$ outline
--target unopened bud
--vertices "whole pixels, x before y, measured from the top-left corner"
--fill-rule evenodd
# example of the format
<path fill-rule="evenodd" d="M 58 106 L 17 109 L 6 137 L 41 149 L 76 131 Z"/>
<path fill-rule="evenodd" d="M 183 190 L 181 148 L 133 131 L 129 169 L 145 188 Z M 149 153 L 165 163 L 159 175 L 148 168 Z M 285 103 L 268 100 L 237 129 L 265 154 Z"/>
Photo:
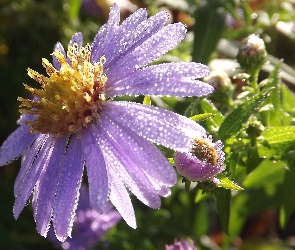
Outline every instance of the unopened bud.
<path fill-rule="evenodd" d="M 243 40 L 237 56 L 237 59 L 243 69 L 244 69 L 251 74 L 256 71 L 259 70 L 266 61 L 266 56 L 267 54 L 264 41 L 256 35 L 252 34 Z"/>

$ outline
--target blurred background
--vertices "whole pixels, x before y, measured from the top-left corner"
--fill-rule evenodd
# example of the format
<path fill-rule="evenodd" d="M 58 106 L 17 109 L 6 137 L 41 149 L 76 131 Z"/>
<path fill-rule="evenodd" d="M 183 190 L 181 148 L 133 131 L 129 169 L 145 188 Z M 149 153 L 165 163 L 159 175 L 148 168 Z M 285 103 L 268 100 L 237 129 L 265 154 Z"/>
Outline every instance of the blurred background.
<path fill-rule="evenodd" d="M 0 0 L 0 144 L 4 141 L 10 133 L 17 129 L 16 121 L 19 117 L 17 96 L 28 96 L 21 83 L 37 86 L 27 75 L 27 68 L 29 67 L 41 73 L 46 73 L 41 64 L 41 58 L 46 58 L 50 60 L 53 47 L 58 40 L 66 47 L 74 32 L 81 31 L 84 36 L 84 43 L 91 42 L 101 25 L 107 21 L 110 6 L 115 2 L 120 6 L 122 20 L 141 7 L 147 8 L 151 16 L 163 9 L 168 11 L 171 23 L 180 22 L 187 24 L 188 34 L 186 38 L 179 46 L 160 58 L 158 62 L 183 61 L 196 61 L 209 65 L 212 70 L 217 69 L 225 71 L 231 76 L 233 67 L 238 67 L 235 58 L 241 40 L 252 33 L 259 34 L 266 44 L 270 62 L 263 70 L 260 77 L 269 74 L 272 63 L 275 64 L 277 59 L 284 59 L 283 81 L 293 90 L 295 86 L 295 79 L 293 71 L 295 64 L 295 1 L 269 0 L 139 0 L 123 0 L 119 1 L 103 0 Z M 291 214 L 287 223 L 282 228 L 278 221 L 278 211 L 277 196 L 272 196 L 268 199 L 260 199 L 259 192 L 253 194 L 252 202 L 241 197 L 234 205 L 235 213 L 239 220 L 231 225 L 233 234 L 227 236 L 221 228 L 214 199 L 210 196 L 200 198 L 195 191 L 187 192 L 181 182 L 172 189 L 172 196 L 163 200 L 163 205 L 160 210 L 153 210 L 145 206 L 132 197 L 139 229 L 133 230 L 123 221 L 109 231 L 93 249 L 164 249 L 165 244 L 171 244 L 175 239 L 190 238 L 202 249 L 295 249 L 295 214 Z M 20 167 L 20 160 L 0 168 L 0 249 L 6 250 L 47 249 L 54 249 L 52 243 L 37 233 L 30 204 L 25 207 L 18 220 L 14 220 L 12 210 L 14 201 L 13 184 Z M 154 104 L 183 114 L 191 98 L 152 98 Z M 238 88 L 242 85 L 241 81 L 232 79 Z M 138 97 L 136 101 L 141 101 L 143 97 Z"/>

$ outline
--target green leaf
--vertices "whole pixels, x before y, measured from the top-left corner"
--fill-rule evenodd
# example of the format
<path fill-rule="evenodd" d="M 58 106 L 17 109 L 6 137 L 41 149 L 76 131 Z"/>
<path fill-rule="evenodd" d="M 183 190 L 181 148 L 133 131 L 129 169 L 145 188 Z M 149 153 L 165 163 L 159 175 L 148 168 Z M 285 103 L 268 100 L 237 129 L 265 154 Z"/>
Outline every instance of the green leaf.
<path fill-rule="evenodd" d="M 262 121 L 268 126 L 279 126 L 288 125 L 290 124 L 292 119 L 289 114 L 288 114 L 282 109 L 282 105 L 283 99 L 281 95 L 281 91 L 282 85 L 279 75 L 279 71 L 281 64 L 280 60 L 276 65 L 274 69 L 267 80 L 267 84 L 266 87 L 272 87 L 274 88 L 270 95 L 266 98 L 264 103 L 267 105 L 271 105 L 272 108 L 268 110 L 266 108 L 264 112 L 261 112 Z"/>
<path fill-rule="evenodd" d="M 291 173 L 287 173 L 283 182 L 279 189 L 281 202 L 280 217 L 280 226 L 285 227 L 295 209 L 295 192 L 288 192 L 288 190 L 295 190 L 295 176 Z"/>
<path fill-rule="evenodd" d="M 207 113 L 214 114 L 214 117 L 212 117 L 208 119 L 201 123 L 203 124 L 210 134 L 217 132 L 224 119 L 223 115 L 222 115 L 210 101 L 206 99 L 202 99 L 197 105 L 197 109 L 198 109 L 200 113 Z"/>
<path fill-rule="evenodd" d="M 206 114 L 201 114 L 195 115 L 189 118 L 192 120 L 196 122 L 200 122 L 208 119 L 215 116 L 215 114 L 211 113 L 204 113 Z"/>
<path fill-rule="evenodd" d="M 258 165 L 256 169 L 251 172 L 244 181 L 243 185 L 246 189 L 249 188 L 260 188 L 270 186 L 275 186 L 275 185 L 283 183 L 287 169 L 286 163 L 285 163 L 281 161 L 272 161 L 268 159 L 265 159 L 262 163 Z"/>
<path fill-rule="evenodd" d="M 236 190 L 239 191 L 244 190 L 244 189 L 226 177 L 224 174 L 221 173 L 217 175 L 217 177 L 220 181 L 222 183 L 217 185 L 220 187 L 221 187 L 232 190 Z"/>
<path fill-rule="evenodd" d="M 291 150 L 295 149 L 295 126 L 280 126 L 278 127 L 269 127 L 264 130 L 262 134 L 263 138 L 264 136 L 265 141 L 258 145 L 258 153 L 260 157 L 267 157 L 274 156 L 278 157 L 287 152 Z"/>
<path fill-rule="evenodd" d="M 220 139 L 224 140 L 235 134 L 240 131 L 240 130 L 246 122 L 248 119 L 256 110 L 261 104 L 261 103 L 266 97 L 272 89 L 267 89 L 256 95 L 251 98 L 247 101 L 242 104 L 236 109 L 229 114 L 223 122 L 220 127 L 218 133 Z"/>
<path fill-rule="evenodd" d="M 197 9 L 194 16 L 195 17 L 194 34 L 194 46 L 192 55 L 193 61 L 195 61 L 207 64 L 210 56 L 213 51 L 214 51 L 217 44 L 222 35 L 225 25 L 226 11 L 221 5 L 222 1 L 214 0 L 203 0 L 200 5 Z"/>
<path fill-rule="evenodd" d="M 289 113 L 295 116 L 295 97 L 294 93 L 286 86 L 287 85 L 281 84 L 281 94 L 282 104 L 282 108 L 284 111 Z"/>
<path fill-rule="evenodd" d="M 231 190 L 220 188 L 215 188 L 214 193 L 215 194 L 217 207 L 222 228 L 223 228 L 224 232 L 228 234 L 230 213 L 230 206 L 231 194 Z"/>

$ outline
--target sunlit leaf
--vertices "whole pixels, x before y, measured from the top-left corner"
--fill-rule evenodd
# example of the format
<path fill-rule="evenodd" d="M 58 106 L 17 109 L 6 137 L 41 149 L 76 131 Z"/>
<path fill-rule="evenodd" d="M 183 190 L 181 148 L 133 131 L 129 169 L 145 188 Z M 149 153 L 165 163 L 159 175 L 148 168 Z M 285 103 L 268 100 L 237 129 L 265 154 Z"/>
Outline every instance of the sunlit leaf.
<path fill-rule="evenodd" d="M 263 138 L 264 136 L 265 141 L 258 145 L 258 153 L 260 157 L 274 156 L 278 157 L 284 153 L 285 153 L 291 150 L 295 149 L 295 126 L 280 126 L 278 127 L 269 127 L 264 130 L 262 134 Z"/>
<path fill-rule="evenodd" d="M 287 167 L 285 163 L 281 161 L 272 161 L 268 159 L 265 159 L 257 168 L 250 173 L 244 181 L 242 185 L 247 189 L 248 188 L 259 188 L 266 187 L 269 185 L 274 186 L 274 185 L 282 183 L 284 180 L 287 169 Z"/>
<path fill-rule="evenodd" d="M 227 189 L 233 190 L 235 190 L 239 191 L 244 190 L 243 188 L 238 185 L 234 182 L 232 181 L 223 174 L 221 173 L 217 175 L 217 177 L 220 181 L 222 183 L 217 185 L 219 186 Z"/>
<path fill-rule="evenodd" d="M 248 119 L 255 111 L 261 104 L 262 102 L 270 92 L 270 88 L 254 96 L 247 101 L 242 104 L 228 115 L 221 125 L 218 132 L 219 137 L 223 140 L 224 140 L 228 138 L 232 135 L 240 131 L 240 130 L 244 125 Z"/>

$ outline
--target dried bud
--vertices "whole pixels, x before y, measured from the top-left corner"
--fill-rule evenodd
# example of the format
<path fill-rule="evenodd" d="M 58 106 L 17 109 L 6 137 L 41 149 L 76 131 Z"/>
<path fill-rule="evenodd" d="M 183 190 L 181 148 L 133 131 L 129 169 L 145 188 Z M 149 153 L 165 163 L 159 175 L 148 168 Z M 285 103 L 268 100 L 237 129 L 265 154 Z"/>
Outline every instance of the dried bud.
<path fill-rule="evenodd" d="M 252 34 L 243 40 L 237 56 L 237 59 L 243 69 L 244 69 L 251 74 L 262 67 L 262 66 L 266 61 L 266 56 L 267 54 L 265 46 L 264 41 L 256 35 Z"/>
<path fill-rule="evenodd" d="M 194 144 L 192 149 L 190 153 L 177 152 L 175 153 L 174 160 L 176 168 L 179 174 L 191 181 L 204 181 L 209 180 L 219 185 L 219 180 L 215 177 L 218 173 L 222 172 L 225 168 L 223 165 L 225 159 L 223 150 L 222 152 L 223 145 L 220 140 L 213 144 L 211 136 L 207 138 L 194 139 Z"/>

